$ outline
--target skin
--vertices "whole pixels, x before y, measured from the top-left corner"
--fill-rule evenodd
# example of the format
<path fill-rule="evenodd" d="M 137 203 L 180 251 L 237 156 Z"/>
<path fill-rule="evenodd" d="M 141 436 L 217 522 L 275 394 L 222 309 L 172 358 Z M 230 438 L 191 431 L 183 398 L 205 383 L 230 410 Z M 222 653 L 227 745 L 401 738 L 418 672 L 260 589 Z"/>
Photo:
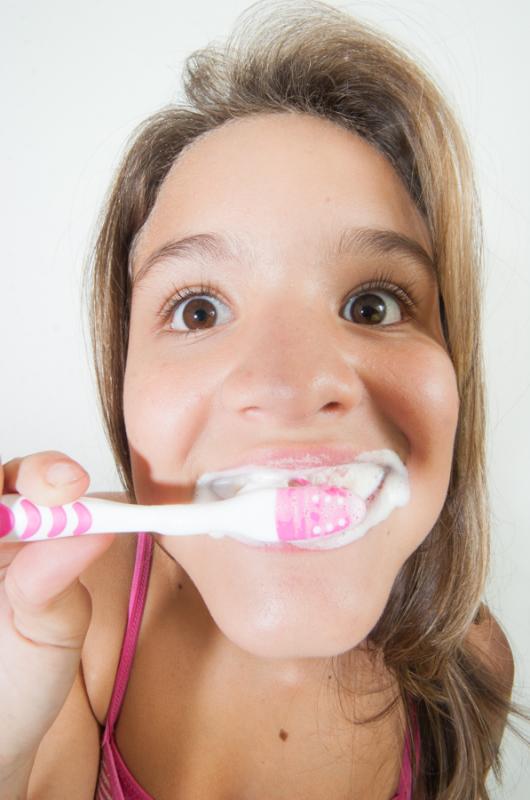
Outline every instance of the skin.
<path fill-rule="evenodd" d="M 333 551 L 288 555 L 255 549 L 230 539 L 156 537 L 159 546 L 173 559 L 180 579 L 190 581 L 191 590 L 175 604 L 175 617 L 195 619 L 195 639 L 236 675 L 243 665 L 247 678 L 294 688 L 310 682 L 330 657 L 361 653 L 367 636 L 380 618 L 400 567 L 428 534 L 440 514 L 447 492 L 459 406 L 454 369 L 445 346 L 440 320 L 437 285 L 408 260 L 392 256 L 374 258 L 358 252 L 332 261 L 324 257 L 324 242 L 335 240 L 345 226 L 387 229 L 406 235 L 433 253 L 425 223 L 389 162 L 363 139 L 327 121 L 303 115 L 265 114 L 229 123 L 194 142 L 175 163 L 166 178 L 134 251 L 134 276 L 151 253 L 169 240 L 196 233 L 227 231 L 253 245 L 255 261 L 220 260 L 210 265 L 168 260 L 134 287 L 124 391 L 124 412 L 138 503 L 190 502 L 199 475 L 224 468 L 256 447 L 315 443 L 349 443 L 359 451 L 387 448 L 397 451 L 409 470 L 412 500 L 356 542 Z M 398 287 L 412 275 L 418 306 L 409 312 L 386 290 L 376 290 L 399 320 L 391 325 L 355 322 L 347 299 L 382 267 Z M 203 279 L 214 284 L 221 299 L 203 298 L 205 308 L 219 313 L 217 325 L 183 337 L 186 326 L 182 319 L 186 302 L 164 322 L 157 313 L 177 288 L 198 287 Z"/>

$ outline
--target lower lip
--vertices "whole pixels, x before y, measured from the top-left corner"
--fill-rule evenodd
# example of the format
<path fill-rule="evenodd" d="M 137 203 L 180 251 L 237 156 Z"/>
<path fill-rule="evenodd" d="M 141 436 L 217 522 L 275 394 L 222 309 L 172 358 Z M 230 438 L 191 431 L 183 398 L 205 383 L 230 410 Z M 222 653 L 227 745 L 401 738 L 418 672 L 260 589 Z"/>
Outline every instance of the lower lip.
<path fill-rule="evenodd" d="M 321 554 L 332 552 L 329 550 L 317 548 L 311 549 L 301 548 L 288 543 L 270 543 L 259 545 L 248 544 L 238 539 L 238 542 L 250 550 L 263 553 L 264 552 L 275 552 L 285 554 L 304 554 L 308 555 Z"/>
<path fill-rule="evenodd" d="M 316 549 L 304 549 L 288 543 L 269 543 L 255 546 L 250 545 L 246 545 L 256 550 L 265 551 L 272 551 L 286 553 L 310 553 L 325 552 L 324 550 Z"/>

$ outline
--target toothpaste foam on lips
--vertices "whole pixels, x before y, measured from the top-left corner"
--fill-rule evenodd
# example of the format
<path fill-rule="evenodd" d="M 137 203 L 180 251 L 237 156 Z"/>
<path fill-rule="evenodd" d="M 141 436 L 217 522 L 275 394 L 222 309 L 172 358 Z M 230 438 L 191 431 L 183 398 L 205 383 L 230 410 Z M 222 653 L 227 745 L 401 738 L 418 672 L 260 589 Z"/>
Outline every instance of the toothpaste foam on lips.
<path fill-rule="evenodd" d="M 298 481 L 310 483 L 314 485 L 325 484 L 346 488 L 366 502 L 367 513 L 359 524 L 334 535 L 320 539 L 298 540 L 291 543 L 301 549 L 336 549 L 362 537 L 368 530 L 388 517 L 394 508 L 406 505 L 411 497 L 407 469 L 395 451 L 384 449 L 360 454 L 353 462 L 329 467 L 317 467 L 305 469 L 291 469 L 271 468 L 261 465 L 250 465 L 222 471 L 205 473 L 197 481 L 193 502 L 213 502 L 260 489 L 296 486 Z M 261 546 L 248 538 L 238 537 L 248 545 Z"/>

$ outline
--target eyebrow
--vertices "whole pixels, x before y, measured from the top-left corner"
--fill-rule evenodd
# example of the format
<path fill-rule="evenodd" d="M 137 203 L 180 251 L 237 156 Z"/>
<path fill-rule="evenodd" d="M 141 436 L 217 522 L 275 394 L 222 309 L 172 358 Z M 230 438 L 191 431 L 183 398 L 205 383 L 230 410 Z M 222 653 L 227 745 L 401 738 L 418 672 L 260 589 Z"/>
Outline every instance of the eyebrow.
<path fill-rule="evenodd" d="M 132 276 L 136 242 L 133 242 L 129 263 L 129 273 L 133 287 L 141 283 L 153 269 L 168 260 L 175 261 L 193 258 L 212 263 L 217 260 L 232 259 L 240 262 L 257 260 L 254 251 L 243 241 L 227 233 L 209 232 L 190 235 L 177 240 L 171 240 L 152 252 L 138 270 L 136 276 Z M 404 258 L 417 264 L 429 280 L 437 281 L 437 272 L 434 261 L 425 249 L 414 239 L 393 230 L 361 227 L 363 228 L 346 228 L 340 232 L 336 240 L 325 247 L 325 258 L 332 259 L 354 253 L 363 253 L 376 257 L 393 255 Z"/>

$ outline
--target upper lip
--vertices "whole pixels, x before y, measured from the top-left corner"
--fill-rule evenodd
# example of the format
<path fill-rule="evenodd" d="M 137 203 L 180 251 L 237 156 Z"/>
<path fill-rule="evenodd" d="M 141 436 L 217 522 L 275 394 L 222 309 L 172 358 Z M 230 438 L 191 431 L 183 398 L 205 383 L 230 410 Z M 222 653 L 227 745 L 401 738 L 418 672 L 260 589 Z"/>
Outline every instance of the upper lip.
<path fill-rule="evenodd" d="M 289 469 L 307 468 L 323 466 L 331 466 L 353 462 L 361 452 L 364 452 L 370 448 L 357 448 L 344 444 L 337 444 L 307 443 L 307 444 L 271 446 L 258 448 L 248 452 L 244 455 L 226 464 L 217 471 L 230 469 L 251 464 L 264 465 L 271 467 Z"/>

